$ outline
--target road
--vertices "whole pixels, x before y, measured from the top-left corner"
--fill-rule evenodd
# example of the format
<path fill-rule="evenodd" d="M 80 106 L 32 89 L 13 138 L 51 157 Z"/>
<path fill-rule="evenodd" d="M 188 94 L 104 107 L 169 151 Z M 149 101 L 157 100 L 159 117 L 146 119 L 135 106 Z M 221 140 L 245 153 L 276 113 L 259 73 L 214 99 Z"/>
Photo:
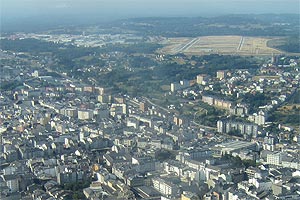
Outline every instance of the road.
<path fill-rule="evenodd" d="M 167 109 L 160 106 L 161 105 L 156 104 L 146 97 L 143 97 L 147 102 L 156 107 L 160 108 L 160 109 L 165 111 L 166 112 L 170 113 L 170 110 Z"/>
<path fill-rule="evenodd" d="M 18 59 L 23 60 L 24 60 L 28 61 L 37 66 L 41 68 L 43 68 L 49 72 L 52 72 L 60 74 L 63 78 L 67 79 L 73 82 L 78 82 L 79 80 L 72 78 L 66 75 L 53 70 L 47 66 L 43 65 L 38 62 L 26 59 L 20 58 Z M 153 106 L 154 106 L 168 113 L 170 113 L 174 112 L 174 110 L 170 110 L 163 107 L 153 102 L 148 98 L 147 97 L 143 97 L 145 100 Z M 193 120 L 191 123 L 198 126 L 198 127 L 209 130 L 214 130 L 217 128 L 213 127 L 205 126 L 197 123 Z M 197 38 L 187 44 L 185 48 L 189 47 L 187 46 L 190 45 L 191 45 L 196 42 Z M 135 105 L 136 107 L 136 103 L 134 101 Z M 131 103 L 133 103 L 132 101 Z"/>
<path fill-rule="evenodd" d="M 181 48 L 180 46 L 174 49 L 175 53 L 179 53 L 184 51 L 188 49 L 193 45 L 201 39 L 199 38 L 195 38 L 183 46 Z"/>
<path fill-rule="evenodd" d="M 244 37 L 241 37 L 239 44 L 237 48 L 237 51 L 240 51 L 244 43 Z"/>
<path fill-rule="evenodd" d="M 190 122 L 195 125 L 196 125 L 200 128 L 202 128 L 208 130 L 216 130 L 216 127 L 213 127 L 202 125 L 198 123 L 197 124 L 194 120 Z M 171 111 L 158 105 L 154 103 L 149 99 L 145 97 L 143 98 L 152 105 L 161 109 L 169 113 L 171 112 Z"/>
<path fill-rule="evenodd" d="M 216 127 L 212 127 L 203 125 L 200 124 L 195 122 L 195 121 L 190 122 L 193 123 L 193 124 L 198 126 L 199 127 L 203 129 L 212 130 L 214 130 L 214 132 L 217 128 Z"/>

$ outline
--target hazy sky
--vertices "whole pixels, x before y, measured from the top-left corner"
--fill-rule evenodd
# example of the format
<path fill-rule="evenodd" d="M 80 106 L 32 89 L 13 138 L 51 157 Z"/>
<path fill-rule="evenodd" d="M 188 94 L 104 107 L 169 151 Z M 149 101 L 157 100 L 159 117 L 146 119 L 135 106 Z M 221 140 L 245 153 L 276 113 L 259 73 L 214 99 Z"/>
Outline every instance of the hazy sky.
<path fill-rule="evenodd" d="M 64 14 L 91 14 L 96 13 L 105 16 L 115 16 L 119 17 L 134 16 L 178 16 L 189 15 L 198 16 L 210 14 L 215 15 L 219 13 L 223 14 L 234 13 L 299 13 L 299 0 L 1 0 L 1 17 L 19 17 L 38 16 Z"/>
<path fill-rule="evenodd" d="M 257 13 L 299 13 L 299 0 L 0 0 L 1 4 L 1 21 L 3 26 L 9 22 L 16 21 L 19 23 L 26 20 L 39 20 L 48 19 L 59 21 L 70 20 L 90 20 L 95 19 L 99 20 L 123 18 L 141 17 L 178 16 L 211 16 L 234 13 L 232 14 Z"/>

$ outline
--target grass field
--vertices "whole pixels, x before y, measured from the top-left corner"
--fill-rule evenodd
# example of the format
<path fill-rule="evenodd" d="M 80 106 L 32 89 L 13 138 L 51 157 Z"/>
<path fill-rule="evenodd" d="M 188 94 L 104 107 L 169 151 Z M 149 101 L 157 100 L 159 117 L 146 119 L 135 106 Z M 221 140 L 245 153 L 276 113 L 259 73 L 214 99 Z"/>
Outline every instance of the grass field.
<path fill-rule="evenodd" d="M 227 54 L 250 55 L 266 55 L 279 54 L 284 53 L 276 49 L 268 47 L 267 42 L 275 38 L 252 37 L 234 36 L 203 36 L 205 37 L 189 38 L 171 38 L 167 39 L 164 43 L 165 47 L 160 50 L 161 53 L 172 54 L 183 53 L 191 55 L 199 55 L 215 53 L 222 54 Z"/>
<path fill-rule="evenodd" d="M 283 114 L 290 114 L 294 112 L 297 113 L 299 113 L 299 110 L 296 109 L 300 109 L 300 104 L 288 104 L 286 105 L 285 105 L 279 108 L 278 110 Z"/>
<path fill-rule="evenodd" d="M 300 112 L 300 104 L 286 104 L 279 108 L 278 109 L 274 114 L 275 120 L 278 123 L 289 127 L 293 127 L 295 130 L 299 132 L 300 130 L 300 120 L 299 116 Z"/>

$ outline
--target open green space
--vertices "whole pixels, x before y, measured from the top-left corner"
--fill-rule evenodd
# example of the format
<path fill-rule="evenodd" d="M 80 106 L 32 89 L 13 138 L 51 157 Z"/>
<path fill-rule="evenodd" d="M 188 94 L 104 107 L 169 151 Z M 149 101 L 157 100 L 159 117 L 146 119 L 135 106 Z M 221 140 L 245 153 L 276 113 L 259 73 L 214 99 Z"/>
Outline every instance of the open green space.
<path fill-rule="evenodd" d="M 269 40 L 267 44 L 270 47 L 275 48 L 282 51 L 290 53 L 300 53 L 300 38 L 299 34 L 298 34 L 290 36 L 271 40 Z"/>
<path fill-rule="evenodd" d="M 279 124 L 292 127 L 297 130 L 299 130 L 300 120 L 300 89 L 298 89 L 292 97 L 284 104 L 275 111 L 269 118 L 269 120 L 273 121 Z"/>

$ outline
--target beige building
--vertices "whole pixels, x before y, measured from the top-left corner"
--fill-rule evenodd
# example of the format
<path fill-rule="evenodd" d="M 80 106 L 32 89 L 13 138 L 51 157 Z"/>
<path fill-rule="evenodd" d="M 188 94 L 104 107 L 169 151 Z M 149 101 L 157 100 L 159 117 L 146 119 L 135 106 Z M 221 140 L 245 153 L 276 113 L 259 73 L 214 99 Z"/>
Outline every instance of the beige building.
<path fill-rule="evenodd" d="M 102 94 L 104 95 L 98 95 L 98 98 L 97 98 L 99 102 L 104 103 L 111 103 L 111 95 L 106 95 Z"/>
<path fill-rule="evenodd" d="M 274 165 L 281 165 L 282 163 L 282 153 L 280 152 L 276 152 L 274 153 L 268 154 L 267 157 L 267 164 Z"/>
<path fill-rule="evenodd" d="M 104 95 L 105 89 L 101 87 L 95 87 L 95 92 L 100 95 Z"/>
<path fill-rule="evenodd" d="M 226 71 L 222 70 L 218 70 L 220 71 L 217 71 L 217 77 L 218 79 L 222 79 L 226 78 Z"/>
<path fill-rule="evenodd" d="M 214 98 L 211 96 L 204 96 L 203 94 L 202 99 L 202 101 L 210 105 L 214 105 Z"/>
<path fill-rule="evenodd" d="M 93 117 L 93 111 L 91 110 L 78 110 L 78 119 L 82 120 L 86 120 L 94 118 Z"/>
<path fill-rule="evenodd" d="M 208 75 L 206 74 L 199 74 L 198 76 L 197 74 L 197 79 L 196 80 L 197 84 L 205 85 L 205 82 L 209 81 L 208 80 Z"/>
<path fill-rule="evenodd" d="M 178 192 L 178 186 L 170 182 L 158 177 L 152 179 L 153 183 L 153 186 L 156 190 L 165 195 L 171 195 L 173 196 L 177 194 Z"/>
<path fill-rule="evenodd" d="M 195 193 L 184 191 L 181 195 L 181 200 L 200 200 L 200 199 Z"/>
<path fill-rule="evenodd" d="M 84 92 L 93 92 L 94 91 L 94 87 L 92 86 L 84 86 L 83 89 Z"/>
<path fill-rule="evenodd" d="M 141 111 L 144 112 L 148 111 L 148 104 L 145 102 L 141 102 L 139 105 Z"/>

